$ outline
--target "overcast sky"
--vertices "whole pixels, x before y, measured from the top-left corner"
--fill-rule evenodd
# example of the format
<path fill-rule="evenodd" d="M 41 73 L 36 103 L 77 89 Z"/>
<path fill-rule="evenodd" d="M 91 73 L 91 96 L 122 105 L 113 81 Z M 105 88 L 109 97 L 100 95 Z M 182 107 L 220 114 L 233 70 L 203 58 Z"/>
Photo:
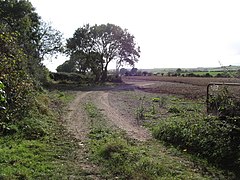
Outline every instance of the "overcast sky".
<path fill-rule="evenodd" d="M 51 22 L 53 27 L 63 33 L 65 38 L 71 38 L 76 29 L 87 23 L 93 25 L 111 23 L 127 29 L 130 33 L 134 35 L 138 44 L 141 48 L 141 56 L 140 61 L 136 65 L 137 68 L 169 68 L 210 67 L 224 65 L 240 65 L 240 0 L 60 0 L 30 0 L 38 13 L 44 21 Z M 47 67 L 52 71 L 60 64 L 67 60 L 64 56 L 47 63 Z M 110 67 L 115 68 L 114 63 Z"/>

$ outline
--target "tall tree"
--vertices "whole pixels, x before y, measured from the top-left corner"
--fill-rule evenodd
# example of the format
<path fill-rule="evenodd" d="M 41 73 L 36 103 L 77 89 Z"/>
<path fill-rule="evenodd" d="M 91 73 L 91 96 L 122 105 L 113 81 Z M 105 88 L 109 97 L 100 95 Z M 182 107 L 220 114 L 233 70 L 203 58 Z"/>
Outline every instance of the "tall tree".
<path fill-rule="evenodd" d="M 36 13 L 34 8 L 30 2 L 26 0 L 5 0 L 0 2 L 0 33 L 18 33 L 17 40 L 16 40 L 19 46 L 22 48 L 23 52 L 27 57 L 26 59 L 28 68 L 28 72 L 36 79 L 43 81 L 44 77 L 45 68 L 42 63 L 43 59 L 48 55 L 53 55 L 57 52 L 61 50 L 62 42 L 62 37 L 61 33 L 42 21 L 40 16 Z"/>
<path fill-rule="evenodd" d="M 0 127 L 3 123 L 13 122 L 21 119 L 28 111 L 32 101 L 36 86 L 36 83 L 40 81 L 46 80 L 46 69 L 42 63 L 43 58 L 48 54 L 53 55 L 60 49 L 61 43 L 61 37 L 60 33 L 49 26 L 43 23 L 30 2 L 27 0 L 0 0 L 0 80 L 2 83 L 0 92 L 1 102 L 0 107 L 4 102 L 4 110 L 0 112 Z M 5 97 L 3 97 L 3 90 Z"/>
<path fill-rule="evenodd" d="M 67 40 L 67 51 L 70 56 L 70 60 L 77 53 L 84 55 L 84 58 L 78 60 L 83 61 L 85 58 L 85 64 L 93 70 L 93 67 L 97 68 L 97 72 L 101 72 L 98 74 L 96 74 L 96 79 L 101 79 L 102 81 L 106 81 L 108 66 L 110 62 L 115 61 L 118 65 L 122 65 L 122 63 L 126 63 L 133 66 L 137 62 L 140 55 L 140 48 L 136 45 L 134 36 L 132 35 L 125 29 L 124 30 L 118 26 L 111 24 L 105 24 L 91 26 L 88 24 L 76 30 L 72 38 Z"/>

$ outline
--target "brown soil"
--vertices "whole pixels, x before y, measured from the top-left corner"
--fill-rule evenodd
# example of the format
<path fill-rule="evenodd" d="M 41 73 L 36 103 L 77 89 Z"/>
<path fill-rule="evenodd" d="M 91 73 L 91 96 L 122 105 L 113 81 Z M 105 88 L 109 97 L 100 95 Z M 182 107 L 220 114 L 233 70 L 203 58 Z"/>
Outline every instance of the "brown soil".
<path fill-rule="evenodd" d="M 137 123 L 136 119 L 127 113 L 121 112 L 118 107 L 114 107 L 113 104 L 114 99 L 110 98 L 109 94 L 113 93 L 113 90 L 102 90 L 100 91 L 96 91 L 78 92 L 76 97 L 74 101 L 69 105 L 69 112 L 66 118 L 66 125 L 69 131 L 78 139 L 84 143 L 87 137 L 89 130 L 89 126 L 90 122 L 89 121 L 86 113 L 84 110 L 83 105 L 88 101 L 93 102 L 102 112 L 105 116 L 109 126 L 114 126 L 123 130 L 124 130 L 129 137 L 140 141 L 144 141 L 150 139 L 151 137 L 150 133 L 145 129 Z"/>
<path fill-rule="evenodd" d="M 96 98 L 94 102 L 97 106 L 99 109 L 103 110 L 104 115 L 106 116 L 108 121 L 115 126 L 125 131 L 129 137 L 140 141 L 144 141 L 150 139 L 151 137 L 150 133 L 145 129 L 139 125 L 137 124 L 136 119 L 133 118 L 126 113 L 120 112 L 119 108 L 115 106 L 112 105 L 115 105 L 111 102 L 112 98 L 109 98 L 109 93 L 111 93 L 111 91 L 98 91 L 97 94 L 98 97 Z"/>
<path fill-rule="evenodd" d="M 240 83 L 240 79 L 238 78 L 218 78 L 186 77 L 170 77 L 150 76 L 134 76 L 130 77 L 124 77 L 123 81 L 129 84 L 137 86 L 142 91 L 153 93 L 170 94 L 179 95 L 183 96 L 187 98 L 194 99 L 206 98 L 207 90 L 207 85 L 211 82 L 232 83 Z"/>

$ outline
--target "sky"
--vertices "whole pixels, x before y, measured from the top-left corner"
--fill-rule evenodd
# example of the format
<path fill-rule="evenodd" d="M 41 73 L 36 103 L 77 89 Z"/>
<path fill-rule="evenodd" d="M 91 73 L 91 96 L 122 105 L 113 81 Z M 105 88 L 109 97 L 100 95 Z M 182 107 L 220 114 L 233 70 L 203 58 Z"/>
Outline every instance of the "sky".
<path fill-rule="evenodd" d="M 42 18 L 45 22 L 49 22 L 56 29 L 62 32 L 66 39 L 72 37 L 76 29 L 88 23 L 91 25 L 112 23 L 119 26 L 123 29 L 127 29 L 131 34 L 135 36 L 135 40 L 141 49 L 141 56 L 138 63 L 134 66 L 140 69 L 163 68 L 185 68 L 208 67 L 215 67 L 233 65 L 240 65 L 240 0 L 60 0 L 30 0 L 36 11 Z M 69 59 L 68 57 L 61 56 L 51 61 L 45 61 L 46 66 L 53 72 L 58 65 Z M 115 63 L 111 63 L 110 68 L 115 68 Z"/>

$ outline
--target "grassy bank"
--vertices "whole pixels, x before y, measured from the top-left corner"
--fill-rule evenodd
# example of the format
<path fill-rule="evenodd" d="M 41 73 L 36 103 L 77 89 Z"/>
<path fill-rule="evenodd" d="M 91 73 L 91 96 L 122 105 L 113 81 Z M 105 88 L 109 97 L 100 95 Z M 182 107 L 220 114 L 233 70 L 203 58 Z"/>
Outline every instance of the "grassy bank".
<path fill-rule="evenodd" d="M 85 173 L 80 169 L 75 160 L 76 155 L 75 151 L 78 147 L 76 142 L 64 129 L 61 124 L 61 117 L 64 110 L 63 108 L 74 96 L 59 92 L 47 92 L 39 94 L 36 98 L 35 106 L 33 107 L 29 116 L 24 118 L 21 122 L 17 122 L 9 126 L 9 132 L 3 136 L 0 137 L 0 179 L 59 179 L 57 178 L 66 179 L 71 176 L 80 176 Z"/>

